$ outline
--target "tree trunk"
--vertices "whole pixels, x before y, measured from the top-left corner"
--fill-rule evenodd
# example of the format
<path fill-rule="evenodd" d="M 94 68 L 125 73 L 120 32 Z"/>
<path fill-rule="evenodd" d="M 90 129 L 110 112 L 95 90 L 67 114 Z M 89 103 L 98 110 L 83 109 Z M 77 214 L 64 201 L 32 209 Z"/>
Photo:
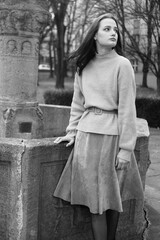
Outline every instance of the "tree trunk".
<path fill-rule="evenodd" d="M 160 94 L 160 37 L 158 38 L 157 51 L 157 63 L 158 67 L 157 80 L 157 92 L 159 96 Z M 159 6 L 160 8 L 160 4 L 159 2 Z"/>
<path fill-rule="evenodd" d="M 147 81 L 147 77 L 149 69 L 149 65 L 148 62 L 143 62 L 143 76 L 142 83 L 142 87 L 148 88 Z"/>
<path fill-rule="evenodd" d="M 160 70 L 159 73 L 157 75 L 157 94 L 160 95 Z"/>
<path fill-rule="evenodd" d="M 121 0 L 121 5 L 122 19 L 122 45 L 123 53 L 125 54 L 126 51 L 125 46 L 125 40 L 126 42 L 125 35 L 125 18 L 124 9 L 124 5 L 123 0 Z"/>
<path fill-rule="evenodd" d="M 52 48 L 53 40 L 53 36 L 52 29 L 50 34 L 49 49 L 49 61 L 50 65 L 49 63 L 50 67 L 50 78 L 53 78 L 53 68 L 52 53 Z"/>
<path fill-rule="evenodd" d="M 56 78 L 57 76 L 56 81 L 56 88 L 64 88 L 64 27 L 63 23 L 59 18 L 59 21 L 57 23 L 57 37 L 58 35 L 57 42 L 57 63 L 58 63 L 57 65 Z"/>
<path fill-rule="evenodd" d="M 143 72 L 143 78 L 142 83 L 142 87 L 148 88 L 147 82 L 147 78 L 148 72 Z"/>

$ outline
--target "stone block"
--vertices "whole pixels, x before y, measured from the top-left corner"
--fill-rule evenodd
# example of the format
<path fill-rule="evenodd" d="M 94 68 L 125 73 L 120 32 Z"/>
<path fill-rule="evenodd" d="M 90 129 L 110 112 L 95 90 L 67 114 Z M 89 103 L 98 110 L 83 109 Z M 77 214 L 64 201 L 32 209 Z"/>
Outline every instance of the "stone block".
<path fill-rule="evenodd" d="M 21 236 L 23 229 L 23 200 L 22 202 L 23 197 L 22 174 L 22 158 L 24 150 L 23 144 L 20 140 L 10 139 L 6 141 L 6 139 L 1 139 L 0 142 L 0 240 L 18 240 L 22 239 Z"/>
<path fill-rule="evenodd" d="M 43 113 L 43 125 L 44 123 L 43 132 L 43 137 L 47 138 L 48 137 L 52 137 L 65 135 L 66 133 L 66 128 L 68 124 L 70 113 L 70 107 L 64 106 L 52 105 L 40 104 L 39 106 Z"/>
<path fill-rule="evenodd" d="M 10 107 L 5 104 L 2 107 L 0 104 L 0 127 L 1 125 L 0 132 L 0 137 L 5 138 L 3 137 L 10 138 L 21 138 L 25 139 L 38 138 L 42 138 L 43 132 L 43 114 L 41 110 L 38 106 L 39 105 L 31 106 L 27 106 L 27 104 L 23 104 L 23 106 L 10 106 Z"/>
<path fill-rule="evenodd" d="M 149 137 L 139 137 L 138 139 L 137 137 L 136 147 L 135 145 L 135 150 L 134 150 L 137 162 L 140 174 L 143 186 L 144 190 L 145 188 L 145 183 L 146 177 L 146 173 L 151 162 L 150 163 L 150 159 L 148 147 L 149 141 Z"/>
<path fill-rule="evenodd" d="M 0 209 L 1 216 L 0 219 L 0 240 L 70 240 L 93 240 L 90 217 L 88 208 L 81 206 L 72 206 L 64 201 L 60 201 L 53 197 L 53 193 L 72 148 L 66 148 L 65 144 L 53 145 L 54 138 L 34 139 L 23 140 L 10 138 L 11 139 L 0 139 Z M 121 214 L 117 234 L 117 240 L 141 240 L 146 223 L 143 208 L 143 201 L 133 200 L 123 202 L 124 212 Z M 147 138 L 138 140 L 135 151 L 138 151 L 138 165 L 143 169 L 139 172 L 144 176 L 146 171 L 146 159 L 142 156 L 141 147 L 144 152 L 148 151 L 147 147 L 148 145 Z M 145 167 L 141 166 L 145 163 Z"/>

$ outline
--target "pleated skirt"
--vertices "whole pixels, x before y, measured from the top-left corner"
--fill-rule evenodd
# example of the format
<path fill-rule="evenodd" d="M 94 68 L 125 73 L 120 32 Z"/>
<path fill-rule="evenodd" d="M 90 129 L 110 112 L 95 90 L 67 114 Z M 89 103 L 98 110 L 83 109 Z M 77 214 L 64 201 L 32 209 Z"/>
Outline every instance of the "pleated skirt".
<path fill-rule="evenodd" d="M 114 135 L 108 135 L 89 133 L 78 131 L 76 137 L 74 147 L 70 155 L 53 195 L 56 197 L 77 205 L 84 205 L 88 207 L 91 213 L 100 214 L 109 209 L 115 210 L 119 212 L 123 212 L 122 201 L 132 199 L 143 199 L 143 189 L 141 180 L 134 153 L 132 153 L 129 168 L 126 170 L 116 170 L 115 164 L 117 155 L 119 151 L 119 137 Z"/>

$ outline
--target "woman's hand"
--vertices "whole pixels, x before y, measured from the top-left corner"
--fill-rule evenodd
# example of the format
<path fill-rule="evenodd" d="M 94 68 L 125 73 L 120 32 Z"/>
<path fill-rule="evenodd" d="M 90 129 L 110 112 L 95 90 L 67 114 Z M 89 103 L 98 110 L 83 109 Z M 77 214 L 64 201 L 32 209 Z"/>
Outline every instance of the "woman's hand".
<path fill-rule="evenodd" d="M 130 162 L 126 160 L 118 158 L 116 160 L 116 165 L 115 165 L 117 170 L 123 170 L 128 169 Z"/>
<path fill-rule="evenodd" d="M 71 146 L 74 142 L 74 137 L 64 136 L 63 137 L 59 137 L 55 139 L 54 143 L 57 144 L 61 143 L 62 142 L 66 142 L 67 141 L 68 142 L 66 146 L 66 147 Z"/>

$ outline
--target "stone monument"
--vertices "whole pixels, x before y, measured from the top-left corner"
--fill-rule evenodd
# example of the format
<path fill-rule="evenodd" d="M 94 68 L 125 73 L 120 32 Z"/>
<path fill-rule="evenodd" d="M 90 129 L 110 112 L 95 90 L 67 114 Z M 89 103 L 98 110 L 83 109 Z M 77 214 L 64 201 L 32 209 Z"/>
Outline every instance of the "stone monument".
<path fill-rule="evenodd" d="M 49 15 L 45 1 L 23 0 L 1 0 L 0 3 L 0 127 L 0 137 L 29 138 L 38 138 L 42 137 L 43 125 L 43 115 L 41 110 L 38 105 L 36 97 L 38 73 L 39 37 L 49 19 Z"/>

